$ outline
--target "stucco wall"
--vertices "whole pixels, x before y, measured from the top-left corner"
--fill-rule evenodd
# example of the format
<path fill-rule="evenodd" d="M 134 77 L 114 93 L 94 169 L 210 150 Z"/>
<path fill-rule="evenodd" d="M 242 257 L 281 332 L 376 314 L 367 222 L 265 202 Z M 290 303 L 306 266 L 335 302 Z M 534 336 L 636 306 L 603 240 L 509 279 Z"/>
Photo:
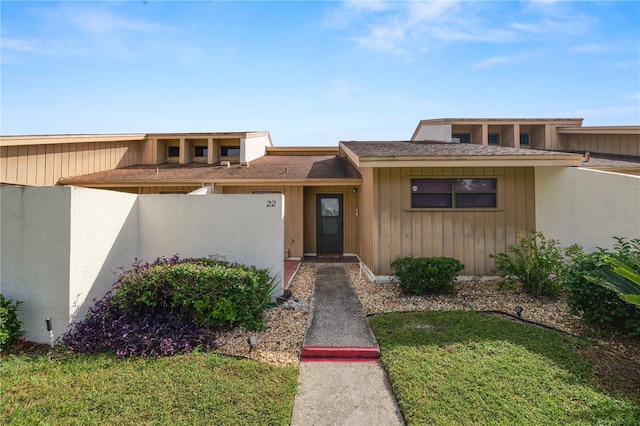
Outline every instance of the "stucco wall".
<path fill-rule="evenodd" d="M 138 244 L 138 216 L 137 195 L 119 192 L 73 187 L 70 208 L 70 227 L 69 298 L 68 302 L 70 319 L 84 316 L 95 298 L 99 298 L 113 286 L 119 272 L 116 268 L 130 266 L 139 255 Z"/>
<path fill-rule="evenodd" d="M 264 156 L 266 151 L 266 147 L 272 146 L 269 136 L 265 135 L 265 136 L 254 137 L 243 139 L 241 139 L 241 155 L 240 162 L 249 162 Z"/>
<path fill-rule="evenodd" d="M 17 311 L 27 338 L 40 342 L 48 342 L 48 334 L 45 324 L 45 318 L 51 317 L 54 325 L 67 325 L 69 318 L 68 302 L 69 298 L 70 230 L 70 207 L 72 189 L 64 187 L 40 188 L 35 187 L 3 186 L 0 190 L 0 252 L 0 290 L 5 297 L 23 302 Z"/>
<path fill-rule="evenodd" d="M 449 124 L 445 124 L 441 125 L 423 125 L 420 129 L 414 140 L 418 141 L 422 140 L 437 141 L 445 141 L 450 142 L 452 137 L 452 126 Z"/>
<path fill-rule="evenodd" d="M 282 294 L 281 274 L 284 263 L 283 255 L 284 247 L 284 196 L 280 194 L 220 195 L 198 196 L 164 194 L 166 195 L 139 195 L 140 217 L 140 252 L 142 257 L 150 260 L 162 256 L 169 257 L 177 254 L 181 257 L 207 256 L 212 255 L 219 256 L 227 260 L 269 269 L 275 274 L 280 282 L 275 294 Z"/>
<path fill-rule="evenodd" d="M 121 267 L 127 268 L 137 259 L 150 261 L 161 256 L 204 257 L 210 255 L 218 255 L 232 261 L 269 269 L 280 283 L 273 295 L 282 293 L 284 229 L 284 197 L 279 194 L 234 196 L 138 195 L 74 187 L 20 187 L 2 186 L 0 237 L 1 243 L 0 288 L 6 297 L 23 302 L 18 311 L 27 339 L 40 342 L 49 342 L 44 319 L 51 316 L 56 338 L 64 331 L 70 322 L 83 316 L 95 297 L 101 297 L 112 286 Z"/>
<path fill-rule="evenodd" d="M 543 232 L 547 237 L 557 239 L 566 246 L 576 243 L 582 246 L 585 251 L 594 251 L 597 247 L 610 248 L 615 242 L 612 237 L 640 238 L 640 177 L 580 168 L 536 168 L 535 173 L 536 205 L 536 229 Z"/>

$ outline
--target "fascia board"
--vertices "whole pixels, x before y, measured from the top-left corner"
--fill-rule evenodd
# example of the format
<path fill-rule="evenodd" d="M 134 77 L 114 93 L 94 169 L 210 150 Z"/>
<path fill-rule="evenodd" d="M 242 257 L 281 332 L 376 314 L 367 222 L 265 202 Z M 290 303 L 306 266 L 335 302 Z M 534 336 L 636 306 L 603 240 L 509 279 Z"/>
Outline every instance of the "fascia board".
<path fill-rule="evenodd" d="M 550 155 L 537 157 L 527 156 L 526 158 L 518 157 L 498 157 L 494 156 L 478 157 L 437 157 L 405 159 L 373 158 L 375 157 L 364 158 L 360 158 L 359 167 L 390 167 L 394 168 L 399 167 L 521 167 L 556 166 L 581 166 L 582 155 L 560 156 L 556 156 Z"/>
<path fill-rule="evenodd" d="M 172 180 L 158 180 L 150 181 L 138 180 L 116 181 L 118 180 L 106 181 L 102 180 L 98 181 L 91 181 L 85 180 L 79 181 L 72 178 L 59 179 L 58 184 L 64 185 L 102 188 L 125 187 L 148 187 L 171 186 L 189 186 L 205 184 L 214 184 L 222 186 L 236 186 L 240 185 L 245 186 L 251 185 L 256 186 L 267 186 L 271 185 L 284 186 L 328 186 L 351 185 L 362 185 L 362 179 L 302 179 L 280 180 L 248 179 L 194 179 Z"/>
<path fill-rule="evenodd" d="M 0 146 L 16 146 L 37 145 L 60 144 L 88 143 L 111 142 L 142 141 L 146 138 L 146 134 L 113 134 L 109 135 L 63 135 L 41 136 L 4 136 L 0 137 Z"/>
<path fill-rule="evenodd" d="M 347 157 L 355 167 L 361 167 L 360 161 L 360 157 L 347 147 L 344 144 L 340 143 L 340 148 L 343 150 Z"/>

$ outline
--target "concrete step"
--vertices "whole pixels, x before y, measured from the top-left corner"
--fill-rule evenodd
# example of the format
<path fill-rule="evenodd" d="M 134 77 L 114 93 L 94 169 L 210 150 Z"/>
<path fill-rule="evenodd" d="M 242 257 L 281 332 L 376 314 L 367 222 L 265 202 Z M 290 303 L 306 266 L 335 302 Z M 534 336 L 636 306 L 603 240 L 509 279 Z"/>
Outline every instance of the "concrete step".
<path fill-rule="evenodd" d="M 325 361 L 338 362 L 377 362 L 380 356 L 380 351 L 378 347 L 340 347 L 318 346 L 303 347 L 301 354 L 301 362 L 321 362 Z"/>

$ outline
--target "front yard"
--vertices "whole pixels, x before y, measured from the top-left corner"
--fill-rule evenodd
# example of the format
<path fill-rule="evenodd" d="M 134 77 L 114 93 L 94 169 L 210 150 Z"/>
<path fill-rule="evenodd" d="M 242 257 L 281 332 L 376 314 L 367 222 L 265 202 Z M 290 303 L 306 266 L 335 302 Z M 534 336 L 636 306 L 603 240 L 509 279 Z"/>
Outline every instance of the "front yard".
<path fill-rule="evenodd" d="M 395 284 L 375 285 L 360 276 L 358 266 L 346 267 L 381 346 L 382 359 L 390 377 L 394 392 L 409 424 L 435 423 L 440 424 L 514 424 L 521 421 L 533 424 L 640 424 L 640 341 L 615 334 L 597 332 L 583 326 L 578 318 L 570 315 L 564 301 L 541 300 L 515 292 L 498 290 L 496 282 L 461 282 L 454 296 L 404 297 Z M 0 361 L 1 387 L 1 423 L 12 424 L 199 424 L 289 424 L 297 381 L 297 364 L 303 341 L 307 314 L 302 310 L 269 309 L 265 316 L 266 331 L 252 332 L 240 327 L 217 334 L 217 353 L 195 353 L 165 358 L 114 359 L 108 356 L 50 356 L 41 349 L 24 354 L 3 356 Z M 303 264 L 292 286 L 293 294 L 308 305 L 314 278 L 314 266 Z M 523 306 L 522 319 L 557 329 L 551 330 L 512 318 L 515 305 Z M 258 345 L 250 352 L 246 338 L 256 335 Z"/>

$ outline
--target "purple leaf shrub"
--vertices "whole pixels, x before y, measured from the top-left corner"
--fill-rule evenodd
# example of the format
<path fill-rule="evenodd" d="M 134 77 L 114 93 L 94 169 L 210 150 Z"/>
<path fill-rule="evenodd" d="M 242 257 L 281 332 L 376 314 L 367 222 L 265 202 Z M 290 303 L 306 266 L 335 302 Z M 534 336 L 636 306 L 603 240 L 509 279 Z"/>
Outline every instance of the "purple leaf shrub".
<path fill-rule="evenodd" d="M 117 357 L 146 356 L 168 356 L 191 351 L 198 347 L 206 350 L 214 348 L 213 338 L 207 329 L 199 326 L 191 320 L 180 317 L 174 312 L 142 307 L 133 313 L 122 309 L 112 302 L 113 295 L 110 291 L 103 298 L 96 301 L 82 321 L 73 324 L 61 338 L 61 343 L 73 352 L 94 354 L 103 353 L 113 353 Z"/>

